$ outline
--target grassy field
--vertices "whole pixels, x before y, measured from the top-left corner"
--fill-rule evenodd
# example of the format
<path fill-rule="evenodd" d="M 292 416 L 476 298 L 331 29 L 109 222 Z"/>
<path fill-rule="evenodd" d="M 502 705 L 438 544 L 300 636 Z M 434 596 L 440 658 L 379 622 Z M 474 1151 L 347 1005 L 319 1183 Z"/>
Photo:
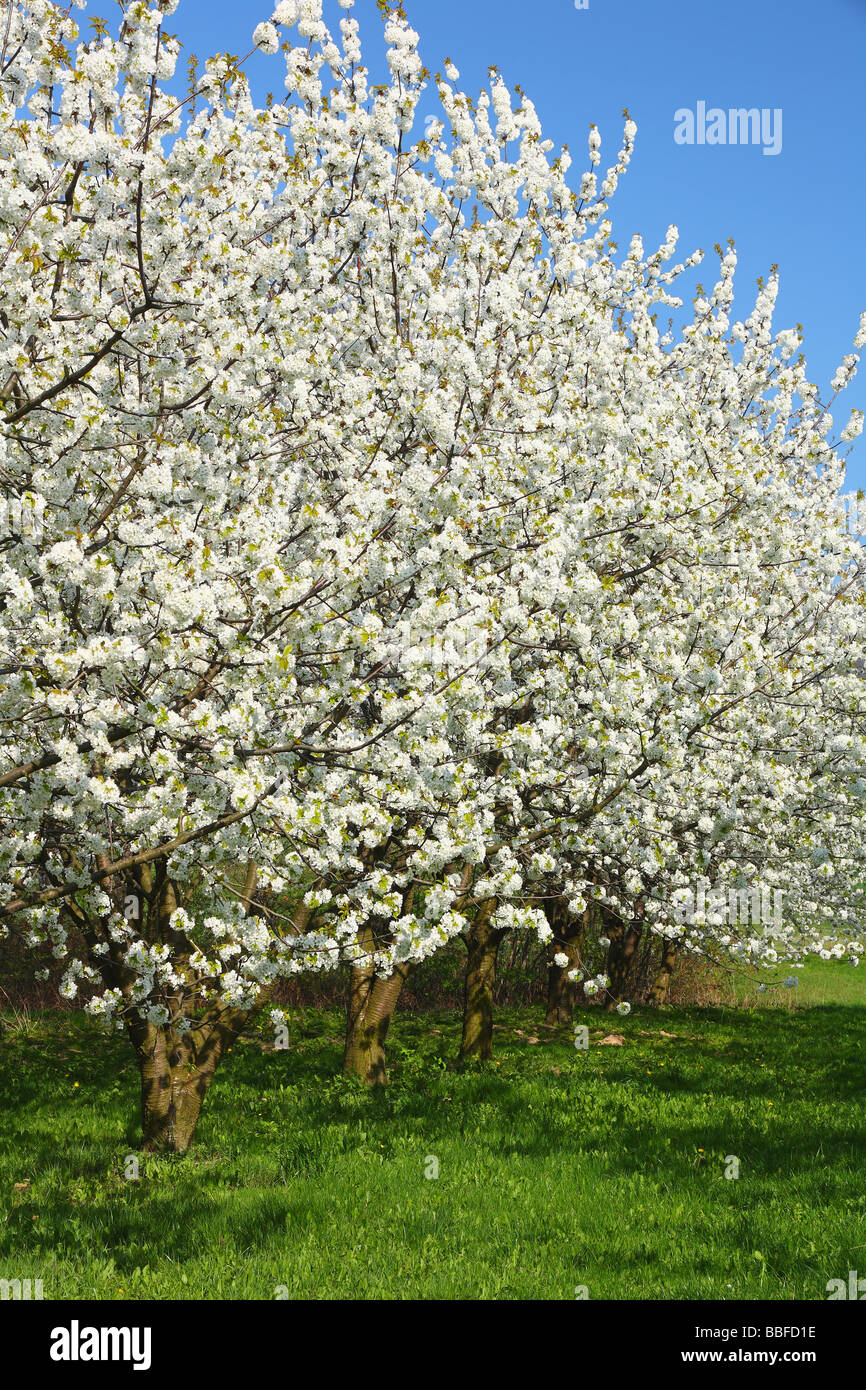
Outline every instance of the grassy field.
<path fill-rule="evenodd" d="M 778 984 L 768 983 L 774 979 L 773 973 L 761 971 L 753 974 L 740 971 L 715 972 L 721 988 L 722 1000 L 726 1005 L 747 1008 L 780 1006 L 794 1009 L 814 1005 L 859 1005 L 866 1008 L 866 969 L 850 968 L 847 963 L 825 962 L 812 958 L 801 969 L 791 970 L 785 967 L 774 973 L 782 978 L 797 976 L 800 984 L 790 989 Z M 758 992 L 756 984 L 762 981 L 768 981 L 765 992 Z"/>
<path fill-rule="evenodd" d="M 504 1011 L 497 1017 L 497 1061 L 458 1073 L 448 1068 L 459 1037 L 455 1012 L 398 1016 L 392 1033 L 390 1087 L 374 1094 L 338 1074 L 342 1021 L 337 1012 L 294 1011 L 289 1050 L 273 1052 L 265 1036 L 238 1044 L 218 1074 L 189 1156 L 143 1160 L 138 1182 L 126 1178 L 127 1156 L 135 1151 L 137 1079 L 126 1044 L 77 1014 L 43 1015 L 20 1027 L 7 1016 L 0 1051 L 0 1100 L 6 1120 L 0 1140 L 0 1277 L 43 1278 L 45 1298 L 150 1299 L 289 1298 L 574 1298 L 582 1285 L 591 1299 L 825 1299 L 827 1280 L 866 1268 L 865 974 L 819 963 L 808 968 L 799 988 L 762 1007 L 635 1011 L 624 1020 L 586 1008 L 576 1020 L 590 1028 L 590 1049 L 577 1051 L 568 1032 L 539 1027 L 539 1010 Z"/>

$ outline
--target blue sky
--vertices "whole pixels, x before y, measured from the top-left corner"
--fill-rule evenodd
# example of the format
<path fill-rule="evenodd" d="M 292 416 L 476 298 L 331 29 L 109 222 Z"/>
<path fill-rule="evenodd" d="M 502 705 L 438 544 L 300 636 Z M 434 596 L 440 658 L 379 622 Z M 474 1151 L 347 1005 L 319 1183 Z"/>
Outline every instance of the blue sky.
<path fill-rule="evenodd" d="M 660 243 L 670 222 L 679 226 L 681 258 L 700 246 L 707 254 L 706 264 L 685 283 L 713 283 L 713 244 L 733 237 L 739 258 L 735 315 L 746 316 L 754 298 L 756 278 L 777 263 L 781 282 L 776 328 L 803 325 L 809 375 L 825 395 L 833 370 L 850 347 L 866 302 L 866 147 L 862 117 L 866 52 L 866 0 L 605 0 L 591 0 L 579 11 L 573 0 L 404 0 L 409 19 L 420 32 L 422 58 L 434 72 L 449 55 L 461 71 L 460 85 L 472 93 L 486 83 L 488 64 L 497 64 L 509 86 L 519 83 L 536 104 L 546 136 L 573 149 L 573 177 L 583 168 L 588 125 L 594 121 L 603 137 L 601 169 L 616 158 L 626 106 L 639 127 L 635 155 L 610 205 L 615 238 L 624 252 L 634 231 L 642 234 L 647 251 Z M 254 24 L 270 15 L 269 1 L 183 0 L 168 27 L 201 59 L 218 50 L 246 54 Z M 676 144 L 674 112 L 701 102 L 708 108 L 781 109 L 781 150 L 765 155 L 761 144 Z M 356 0 L 366 62 L 381 72 L 383 45 L 375 0 Z M 256 95 L 282 91 L 282 58 L 255 54 L 248 67 Z M 866 362 L 833 413 L 838 429 L 846 423 L 850 407 L 866 408 Z M 848 487 L 866 486 L 866 439 L 860 437 L 849 457 Z M 341 13 L 334 0 L 326 0 L 325 17 L 334 28 Z"/>

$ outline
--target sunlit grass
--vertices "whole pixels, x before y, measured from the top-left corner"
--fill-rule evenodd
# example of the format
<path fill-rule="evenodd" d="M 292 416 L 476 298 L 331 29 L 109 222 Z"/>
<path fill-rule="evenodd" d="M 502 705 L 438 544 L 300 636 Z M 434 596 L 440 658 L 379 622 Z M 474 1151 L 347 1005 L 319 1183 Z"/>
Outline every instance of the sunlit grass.
<path fill-rule="evenodd" d="M 567 1030 L 544 1029 L 537 1008 L 498 1014 L 495 1062 L 460 1072 L 448 1068 L 459 1038 L 456 1012 L 397 1017 L 392 1033 L 390 1086 L 374 1094 L 338 1074 L 343 1021 L 337 1012 L 293 1011 L 287 1051 L 272 1051 L 267 1035 L 238 1044 L 217 1076 L 191 1154 L 181 1158 L 143 1158 L 138 1182 L 126 1178 L 137 1143 L 137 1078 L 126 1043 L 76 1014 L 39 1016 L 28 1030 L 7 1031 L 0 1046 L 0 1100 L 6 1120 L 0 1140 L 0 1277 L 42 1278 L 46 1298 L 272 1298 L 284 1289 L 290 1298 L 573 1298 L 581 1285 L 592 1299 L 825 1298 L 827 1280 L 866 1266 L 864 1000 L 848 996 L 846 978 L 840 1002 L 807 1008 L 637 1010 L 625 1020 L 585 1009 L 576 1020 L 590 1028 L 590 1050 L 577 1051 Z M 800 1000 L 831 995 L 838 967 L 816 965 L 803 972 Z M 740 1178 L 725 1178 L 736 1157 Z"/>

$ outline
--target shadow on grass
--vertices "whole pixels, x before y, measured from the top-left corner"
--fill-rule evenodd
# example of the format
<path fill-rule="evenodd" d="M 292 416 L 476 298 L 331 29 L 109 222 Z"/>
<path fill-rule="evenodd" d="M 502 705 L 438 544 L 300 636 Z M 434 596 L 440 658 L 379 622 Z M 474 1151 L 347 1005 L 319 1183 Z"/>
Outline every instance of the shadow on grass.
<path fill-rule="evenodd" d="M 156 1258 L 185 1262 L 226 1237 L 237 1249 L 308 1233 L 328 1243 L 328 1194 L 351 1182 L 374 1190 L 382 1172 L 408 1153 L 415 1165 L 438 1146 L 450 1146 L 456 1162 L 491 1179 L 504 1165 L 537 1178 L 548 1164 L 558 1173 L 588 1161 L 600 1175 L 643 1176 L 666 1189 L 672 1202 L 699 1189 L 739 1221 L 784 1178 L 789 1195 L 807 1180 L 812 1206 L 838 1202 L 866 1166 L 862 1045 L 866 1013 L 861 1006 L 822 1006 L 800 1011 L 677 1010 L 635 1013 L 625 1021 L 585 1009 L 578 1017 L 595 1039 L 614 1031 L 624 1044 L 576 1052 L 569 1031 L 531 1033 L 526 1011 L 503 1011 L 495 1061 L 449 1072 L 444 1065 L 456 1052 L 459 1030 L 455 1015 L 400 1016 L 395 1025 L 391 1085 L 373 1090 L 339 1074 L 340 1028 L 329 1018 L 295 1029 L 293 1050 L 275 1053 L 254 1042 L 237 1046 L 218 1072 L 190 1155 L 141 1161 L 146 1181 L 126 1183 L 123 1162 L 137 1148 L 137 1077 L 128 1043 L 70 1020 L 6 1047 L 0 1066 L 0 1102 L 15 1121 L 0 1142 L 7 1220 L 0 1219 L 0 1253 L 75 1257 L 82 1252 L 110 1252 L 120 1270 L 133 1270 Z M 721 1164 L 736 1154 L 747 1183 L 724 1182 Z M 10 1191 L 23 1178 L 46 1197 Z"/>

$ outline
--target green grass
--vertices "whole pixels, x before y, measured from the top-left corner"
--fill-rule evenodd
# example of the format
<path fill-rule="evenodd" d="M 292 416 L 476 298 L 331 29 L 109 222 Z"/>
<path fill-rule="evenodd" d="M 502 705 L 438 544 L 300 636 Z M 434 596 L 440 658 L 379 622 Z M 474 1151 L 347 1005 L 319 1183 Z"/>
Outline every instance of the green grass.
<path fill-rule="evenodd" d="M 852 968 L 845 962 L 832 961 L 826 962 L 811 957 L 802 968 L 795 970 L 784 967 L 772 972 L 763 970 L 750 974 L 732 972 L 723 977 L 723 995 L 725 1003 L 748 1006 L 777 1004 L 791 1008 L 813 1005 L 841 1004 L 866 1006 L 866 967 Z M 798 976 L 799 984 L 792 990 L 770 982 L 790 976 Z M 758 993 L 756 986 L 762 982 L 767 984 L 766 992 Z"/>
<path fill-rule="evenodd" d="M 592 1030 L 589 1052 L 576 1051 L 568 1034 L 538 1027 L 539 1010 L 503 1011 L 497 1018 L 497 1061 L 459 1073 L 447 1068 L 459 1035 L 455 1012 L 397 1017 L 392 1033 L 390 1086 L 374 1094 L 338 1074 L 342 1021 L 337 1013 L 293 1012 L 290 1050 L 272 1052 L 265 1037 L 237 1045 L 218 1074 L 189 1156 L 143 1160 L 139 1182 L 124 1178 L 126 1156 L 135 1152 L 137 1080 L 126 1043 L 76 1014 L 43 1016 L 7 1032 L 0 1050 L 0 1103 L 7 1118 L 0 1141 L 0 1277 L 43 1278 L 46 1299 L 273 1298 L 281 1285 L 291 1298 L 572 1299 L 581 1284 L 592 1299 L 824 1299 L 828 1279 L 866 1268 L 864 993 L 851 997 L 839 966 L 810 966 L 808 991 L 844 999 L 807 1008 L 641 1010 L 613 1021 L 588 1008 L 578 1018 Z M 739 1157 L 740 1179 L 724 1178 L 728 1155 Z M 424 1178 L 429 1155 L 439 1159 L 439 1179 Z M 622 1044 L 599 1045 L 608 1032 L 622 1037 Z"/>

